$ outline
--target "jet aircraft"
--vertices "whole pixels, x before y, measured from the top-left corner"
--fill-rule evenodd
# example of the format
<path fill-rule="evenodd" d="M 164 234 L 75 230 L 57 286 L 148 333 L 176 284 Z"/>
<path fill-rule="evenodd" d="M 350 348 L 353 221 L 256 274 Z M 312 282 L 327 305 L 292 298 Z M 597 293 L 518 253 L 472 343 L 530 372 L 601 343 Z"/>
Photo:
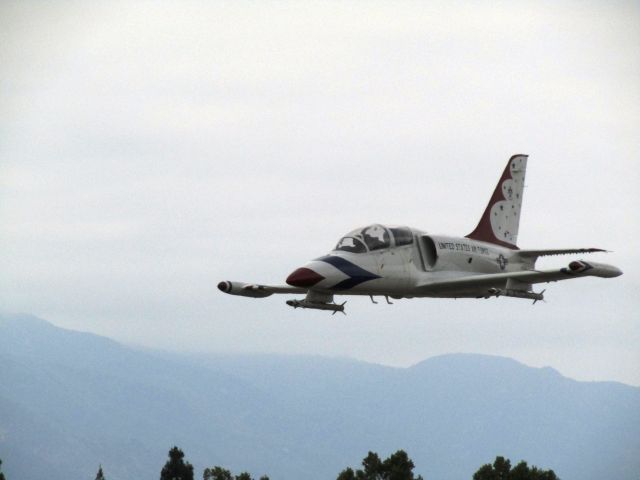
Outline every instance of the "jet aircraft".
<path fill-rule="evenodd" d="M 600 248 L 538 249 L 521 249 L 516 245 L 519 226 L 528 155 L 518 154 L 510 158 L 479 222 L 473 231 L 464 237 L 431 234 L 415 228 L 374 224 L 353 230 L 340 239 L 334 249 L 328 254 L 315 259 L 292 272 L 286 279 L 286 285 L 268 285 L 230 281 L 219 282 L 218 287 L 224 293 L 248 297 L 261 298 L 277 294 L 306 294 L 303 299 L 286 300 L 287 305 L 297 308 L 325 310 L 344 313 L 344 304 L 334 303 L 334 295 L 366 295 L 375 303 L 374 296 L 397 299 L 430 297 L 447 298 L 489 298 L 502 296 L 529 299 L 535 303 L 543 298 L 544 291 L 534 292 L 531 285 L 590 276 L 609 278 L 621 275 L 621 270 L 614 266 L 581 260 L 572 261 L 562 268 L 539 270 L 535 268 L 536 260 L 541 256 L 606 252 Z"/>

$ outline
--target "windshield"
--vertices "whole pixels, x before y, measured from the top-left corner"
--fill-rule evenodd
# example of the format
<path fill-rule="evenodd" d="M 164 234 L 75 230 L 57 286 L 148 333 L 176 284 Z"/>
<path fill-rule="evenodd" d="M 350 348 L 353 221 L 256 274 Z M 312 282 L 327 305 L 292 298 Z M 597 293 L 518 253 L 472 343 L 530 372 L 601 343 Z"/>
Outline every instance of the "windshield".
<path fill-rule="evenodd" d="M 364 253 L 368 251 L 372 251 L 391 248 L 392 242 L 395 247 L 409 245 L 414 242 L 414 238 L 412 230 L 406 227 L 388 227 L 378 224 L 374 224 L 365 227 L 357 229 L 347 234 L 339 241 L 334 250 L 355 253 Z"/>

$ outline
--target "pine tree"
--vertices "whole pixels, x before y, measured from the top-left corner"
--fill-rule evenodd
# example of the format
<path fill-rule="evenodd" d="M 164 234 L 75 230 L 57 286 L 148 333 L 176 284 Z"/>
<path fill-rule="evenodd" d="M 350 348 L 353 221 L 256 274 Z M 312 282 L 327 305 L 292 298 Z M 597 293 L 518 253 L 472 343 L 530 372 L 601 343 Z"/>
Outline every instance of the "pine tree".
<path fill-rule="evenodd" d="M 99 469 L 96 475 L 95 480 L 105 480 L 105 478 L 103 472 L 102 467 L 100 464 Z"/>
<path fill-rule="evenodd" d="M 0 480 L 6 480 L 4 475 L 1 470 L 2 461 L 0 458 Z"/>
<path fill-rule="evenodd" d="M 161 472 L 160 480 L 194 480 L 193 467 L 190 463 L 183 461 L 184 453 L 175 445 L 169 452 L 169 459 L 166 463 Z"/>

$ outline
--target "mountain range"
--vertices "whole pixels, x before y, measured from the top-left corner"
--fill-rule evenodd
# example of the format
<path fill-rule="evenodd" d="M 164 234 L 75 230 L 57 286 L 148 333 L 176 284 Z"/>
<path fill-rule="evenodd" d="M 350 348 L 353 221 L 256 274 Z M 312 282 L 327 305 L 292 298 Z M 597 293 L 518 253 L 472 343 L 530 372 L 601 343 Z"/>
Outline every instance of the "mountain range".
<path fill-rule="evenodd" d="M 563 480 L 613 479 L 638 480 L 640 473 L 640 388 L 612 382 L 581 382 L 566 378 L 551 368 L 533 368 L 507 358 L 473 354 L 452 354 L 430 358 L 409 368 L 395 368 L 340 358 L 273 355 L 201 355 L 160 352 L 130 347 L 100 336 L 63 329 L 31 315 L 0 315 L 0 457 L 7 480 L 46 478 L 54 480 L 92 479 L 101 463 L 109 480 L 157 479 L 171 446 L 180 446 L 200 479 L 204 467 L 220 465 L 238 472 L 246 469 L 256 476 L 267 473 L 272 480 L 289 479 L 330 480 L 347 466 L 356 467 L 370 449 L 385 457 L 399 449 L 406 450 L 425 480 L 469 480 L 478 467 L 500 455 L 555 471 Z"/>

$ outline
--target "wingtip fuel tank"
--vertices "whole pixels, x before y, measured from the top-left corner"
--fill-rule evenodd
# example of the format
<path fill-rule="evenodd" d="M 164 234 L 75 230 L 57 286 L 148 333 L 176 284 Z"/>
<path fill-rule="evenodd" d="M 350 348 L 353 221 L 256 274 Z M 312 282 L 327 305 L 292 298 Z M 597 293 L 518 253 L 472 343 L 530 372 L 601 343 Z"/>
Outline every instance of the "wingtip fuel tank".
<path fill-rule="evenodd" d="M 266 291 L 262 286 L 241 282 L 223 281 L 218 284 L 218 289 L 227 294 L 255 298 L 264 298 L 272 295 L 272 292 Z"/>

